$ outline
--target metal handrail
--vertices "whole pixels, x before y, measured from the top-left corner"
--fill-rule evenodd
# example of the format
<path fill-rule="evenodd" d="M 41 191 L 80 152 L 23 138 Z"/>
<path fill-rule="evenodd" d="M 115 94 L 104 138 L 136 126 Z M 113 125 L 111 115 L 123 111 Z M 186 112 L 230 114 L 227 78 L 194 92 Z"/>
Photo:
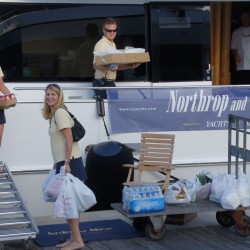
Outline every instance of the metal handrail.
<path fill-rule="evenodd" d="M 247 130 L 248 123 L 250 123 L 250 118 L 229 114 L 229 116 L 228 121 L 229 119 L 228 128 L 228 173 L 231 174 L 232 168 L 231 170 L 232 161 L 231 157 L 233 156 L 236 158 L 235 163 L 236 172 L 235 170 L 236 178 L 238 178 L 239 172 L 239 159 L 242 159 L 243 167 L 243 173 L 247 174 L 246 173 L 246 163 L 250 161 L 250 151 L 247 147 L 248 138 L 247 135 L 250 135 L 250 131 Z M 235 131 L 235 144 L 232 143 L 232 139 L 233 135 L 232 131 Z M 242 135 L 243 140 L 240 145 L 240 136 Z"/>

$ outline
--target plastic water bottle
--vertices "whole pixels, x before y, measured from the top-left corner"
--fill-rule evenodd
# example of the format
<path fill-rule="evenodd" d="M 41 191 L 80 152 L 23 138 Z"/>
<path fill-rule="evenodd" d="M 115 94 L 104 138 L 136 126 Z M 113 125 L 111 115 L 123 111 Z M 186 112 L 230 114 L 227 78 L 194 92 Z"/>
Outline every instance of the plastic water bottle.
<path fill-rule="evenodd" d="M 109 64 L 109 68 L 112 70 L 118 65 L 116 64 Z"/>
<path fill-rule="evenodd" d="M 122 192 L 122 196 L 123 208 L 125 210 L 127 210 L 128 205 L 130 197 L 129 198 L 131 191 L 128 187 L 124 187 Z"/>

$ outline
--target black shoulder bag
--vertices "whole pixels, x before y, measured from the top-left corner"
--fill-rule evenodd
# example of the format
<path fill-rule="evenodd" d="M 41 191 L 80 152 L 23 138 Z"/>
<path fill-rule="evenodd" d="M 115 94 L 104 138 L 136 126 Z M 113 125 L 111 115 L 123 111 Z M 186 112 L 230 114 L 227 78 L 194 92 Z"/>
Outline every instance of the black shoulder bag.
<path fill-rule="evenodd" d="M 81 123 L 77 120 L 75 116 L 67 110 L 66 110 L 69 114 L 73 120 L 74 122 L 74 124 L 72 128 L 71 127 L 73 139 L 74 142 L 78 142 L 80 140 L 84 137 L 86 132 L 84 128 Z"/>
<path fill-rule="evenodd" d="M 82 139 L 85 135 L 86 131 L 82 125 L 76 118 L 73 114 L 68 111 L 67 109 L 63 108 L 63 109 L 67 111 L 72 119 L 73 119 L 74 123 L 73 127 L 71 127 L 71 129 L 74 143 L 75 142 L 77 142 Z"/>

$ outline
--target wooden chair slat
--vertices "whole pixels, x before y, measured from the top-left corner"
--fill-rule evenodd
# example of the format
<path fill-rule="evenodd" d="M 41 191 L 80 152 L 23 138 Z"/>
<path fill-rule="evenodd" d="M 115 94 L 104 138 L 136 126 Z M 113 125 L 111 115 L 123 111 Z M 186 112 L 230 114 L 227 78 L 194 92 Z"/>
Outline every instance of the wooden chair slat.
<path fill-rule="evenodd" d="M 147 165 L 151 165 L 151 164 L 155 166 L 156 165 L 166 165 L 168 164 L 173 165 L 169 162 L 171 162 L 171 159 L 167 158 L 166 159 L 165 161 L 164 158 L 150 158 L 142 157 L 144 158 L 140 158 L 139 164 L 141 165 L 142 164 Z"/>
<path fill-rule="evenodd" d="M 151 166 L 142 166 L 140 165 L 138 169 L 141 171 L 149 171 L 153 172 L 151 171 L 156 172 L 156 171 L 159 172 L 167 172 L 169 170 L 173 170 L 174 168 L 170 166 L 156 166 L 152 168 Z"/>
<path fill-rule="evenodd" d="M 142 139 L 141 142 L 142 144 L 149 143 L 156 143 L 160 144 L 162 143 L 167 144 L 171 144 L 173 140 L 171 139 L 161 139 L 163 140 L 159 139 L 152 139 L 144 138 L 146 139 Z"/>
<path fill-rule="evenodd" d="M 151 156 L 155 156 L 153 155 L 157 156 L 161 154 L 168 155 L 172 155 L 173 153 L 173 149 L 141 149 L 140 151 L 140 155 L 150 154 L 154 154 Z"/>
<path fill-rule="evenodd" d="M 173 134 L 165 134 L 149 133 L 142 133 L 142 137 L 141 137 L 142 139 L 147 138 L 160 138 L 165 139 L 163 138 L 171 139 L 175 139 L 175 135 Z"/>
<path fill-rule="evenodd" d="M 167 144 L 157 144 L 150 143 L 146 144 L 141 144 L 141 148 L 143 149 L 146 148 L 150 148 L 148 149 L 153 148 L 154 149 L 155 148 L 159 148 L 159 149 L 163 148 L 168 149 L 168 148 L 172 148 L 172 145 L 167 145 L 169 144 L 165 145 Z"/>
<path fill-rule="evenodd" d="M 150 155 L 152 157 L 157 157 L 162 155 L 165 156 L 169 156 L 173 155 L 173 151 L 172 149 L 170 150 L 164 149 L 166 150 L 162 149 L 157 149 L 159 150 L 142 151 L 141 150 L 140 155 L 144 156 L 146 155 Z"/>
<path fill-rule="evenodd" d="M 157 166 L 171 166 L 172 164 L 168 162 L 160 161 L 156 162 L 158 161 L 141 161 L 140 160 L 139 165 L 150 166 L 154 167 Z"/>
<path fill-rule="evenodd" d="M 138 168 L 138 165 L 128 164 L 124 164 L 121 166 L 129 168 L 134 168 L 134 169 Z"/>
<path fill-rule="evenodd" d="M 154 161 L 162 161 L 166 162 L 167 161 L 171 161 L 172 158 L 171 155 L 161 155 L 149 154 L 147 155 L 146 153 L 145 155 L 141 155 L 140 159 L 141 161 L 145 160 Z"/>

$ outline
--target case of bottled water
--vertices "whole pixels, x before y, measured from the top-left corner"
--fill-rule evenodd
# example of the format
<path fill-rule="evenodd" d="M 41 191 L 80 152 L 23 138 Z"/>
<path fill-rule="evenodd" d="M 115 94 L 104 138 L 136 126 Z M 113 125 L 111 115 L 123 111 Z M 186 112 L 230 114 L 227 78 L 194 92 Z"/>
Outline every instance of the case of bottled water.
<path fill-rule="evenodd" d="M 123 206 L 124 211 L 134 214 L 152 212 L 163 211 L 165 208 L 164 201 L 164 197 L 161 188 L 157 185 L 152 185 L 129 186 L 125 186 L 123 190 L 122 198 Z"/>

